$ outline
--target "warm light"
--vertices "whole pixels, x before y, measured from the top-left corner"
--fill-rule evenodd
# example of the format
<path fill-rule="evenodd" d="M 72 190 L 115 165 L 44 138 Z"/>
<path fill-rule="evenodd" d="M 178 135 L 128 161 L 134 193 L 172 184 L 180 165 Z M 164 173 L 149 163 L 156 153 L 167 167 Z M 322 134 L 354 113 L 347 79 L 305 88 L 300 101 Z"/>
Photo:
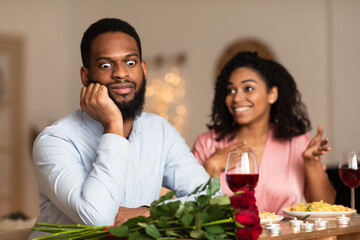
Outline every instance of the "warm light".
<path fill-rule="evenodd" d="M 148 88 L 147 86 L 146 93 L 146 97 L 150 97 L 154 96 L 156 92 L 153 86 L 149 86 Z"/>
<path fill-rule="evenodd" d="M 174 74 L 170 72 L 171 73 L 167 73 L 165 76 L 165 81 L 169 83 L 173 83 L 175 79 L 176 78 Z"/>
<path fill-rule="evenodd" d="M 185 115 L 187 110 L 185 106 L 184 105 L 180 105 L 176 107 L 176 112 L 177 114 L 182 116 Z"/>
<path fill-rule="evenodd" d="M 165 94 L 164 92 L 162 99 L 163 97 L 164 102 L 169 103 L 173 102 L 174 98 L 173 94 L 170 92 L 166 92 Z"/>
<path fill-rule="evenodd" d="M 152 86 L 155 88 L 159 88 L 163 85 L 163 81 L 161 79 L 157 78 L 152 81 Z"/>
<path fill-rule="evenodd" d="M 174 79 L 174 82 L 173 80 L 172 85 L 176 87 L 180 86 L 181 82 L 181 78 L 178 76 L 177 75 Z"/>
<path fill-rule="evenodd" d="M 183 117 L 179 116 L 175 116 L 173 120 L 175 126 L 179 126 L 183 125 L 184 121 Z"/>
<path fill-rule="evenodd" d="M 147 98 L 145 107 L 146 111 L 155 113 L 165 118 L 181 133 L 182 128 L 181 127 L 184 123 L 185 116 L 187 112 L 187 107 L 183 104 L 182 99 L 186 94 L 185 87 L 184 88 L 185 83 L 184 79 L 181 78 L 180 73 L 180 69 L 176 67 L 172 67 L 169 71 L 162 75 L 164 77 L 156 77 L 152 80 L 149 79 L 149 83 L 147 88 L 146 95 Z M 162 74 L 159 72 L 153 74 L 156 76 L 160 76 Z"/>
<path fill-rule="evenodd" d="M 180 75 L 180 69 L 177 67 L 172 67 L 170 71 L 175 74 L 178 75 Z"/>
<path fill-rule="evenodd" d="M 187 91 L 183 88 L 177 88 L 175 91 L 175 95 L 179 97 L 181 97 L 185 96 L 186 92 Z"/>
<path fill-rule="evenodd" d="M 158 107 L 158 112 L 161 113 L 165 113 L 165 115 L 168 111 L 168 106 L 164 104 L 160 104 Z"/>

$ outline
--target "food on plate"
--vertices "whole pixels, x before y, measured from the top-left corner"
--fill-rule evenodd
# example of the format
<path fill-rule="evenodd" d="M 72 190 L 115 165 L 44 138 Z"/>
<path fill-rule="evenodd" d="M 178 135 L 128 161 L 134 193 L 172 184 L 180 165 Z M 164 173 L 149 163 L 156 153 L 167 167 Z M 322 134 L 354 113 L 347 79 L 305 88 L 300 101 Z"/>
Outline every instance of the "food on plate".
<path fill-rule="evenodd" d="M 302 203 L 297 204 L 295 207 L 290 207 L 286 208 L 290 211 L 299 212 L 344 212 L 353 211 L 353 209 L 346 207 L 342 205 L 338 205 L 325 203 L 321 200 L 320 202 Z"/>
<path fill-rule="evenodd" d="M 264 211 L 259 211 L 259 215 L 260 219 L 275 219 L 276 217 L 275 213 L 272 213 Z"/>

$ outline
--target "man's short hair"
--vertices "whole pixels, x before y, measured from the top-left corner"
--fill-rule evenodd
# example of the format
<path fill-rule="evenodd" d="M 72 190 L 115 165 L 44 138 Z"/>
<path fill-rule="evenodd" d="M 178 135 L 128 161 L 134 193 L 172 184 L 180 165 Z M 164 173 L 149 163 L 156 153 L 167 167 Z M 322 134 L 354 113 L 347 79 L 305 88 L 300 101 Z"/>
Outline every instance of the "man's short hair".
<path fill-rule="evenodd" d="M 130 24 L 125 21 L 115 18 L 103 18 L 92 24 L 84 33 L 81 43 L 81 55 L 83 64 L 86 68 L 90 68 L 91 45 L 94 39 L 99 35 L 108 32 L 122 32 L 127 34 L 134 38 L 137 44 L 140 60 L 142 60 L 142 52 L 140 39 L 136 31 Z"/>

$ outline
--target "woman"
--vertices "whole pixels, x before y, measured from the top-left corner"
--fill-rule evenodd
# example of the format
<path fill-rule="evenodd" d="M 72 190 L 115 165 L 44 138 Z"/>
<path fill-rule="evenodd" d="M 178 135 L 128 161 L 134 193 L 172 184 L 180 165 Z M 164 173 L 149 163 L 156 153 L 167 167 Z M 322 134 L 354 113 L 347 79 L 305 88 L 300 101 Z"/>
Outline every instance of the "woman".
<path fill-rule="evenodd" d="M 322 139 L 323 130 L 321 126 L 318 127 L 316 136 L 311 140 L 307 132 L 311 127 L 307 114 L 305 106 L 302 102 L 294 80 L 284 67 L 273 61 L 260 58 L 256 53 L 246 52 L 241 52 L 236 55 L 225 65 L 217 79 L 212 109 L 211 121 L 208 126 L 209 131 L 200 135 L 196 140 L 193 149 L 194 154 L 210 175 L 215 176 L 220 175 L 220 181 L 222 192 L 228 195 L 232 194 L 231 190 L 227 187 L 224 174 L 228 154 L 233 151 L 251 149 L 255 152 L 259 165 L 259 181 L 256 189 L 257 205 L 260 210 L 282 214 L 281 209 L 290 206 L 294 206 L 305 198 L 308 202 L 324 200 L 329 203 L 334 203 L 335 197 L 335 191 L 326 174 L 319 157 L 331 149 L 325 146 L 329 139 Z"/>

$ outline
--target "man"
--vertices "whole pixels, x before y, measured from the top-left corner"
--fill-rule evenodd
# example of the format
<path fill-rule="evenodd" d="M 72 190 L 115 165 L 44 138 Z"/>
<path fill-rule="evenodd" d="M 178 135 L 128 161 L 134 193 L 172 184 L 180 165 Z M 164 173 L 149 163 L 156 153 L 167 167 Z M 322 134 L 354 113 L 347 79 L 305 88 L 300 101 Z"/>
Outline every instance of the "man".
<path fill-rule="evenodd" d="M 97 226 L 119 224 L 132 217 L 144 214 L 151 202 L 159 198 L 161 186 L 177 190 L 177 196 L 184 196 L 190 193 L 199 185 L 207 181 L 209 177 L 205 170 L 200 166 L 179 134 L 166 120 L 156 115 L 142 112 L 145 98 L 146 78 L 146 64 L 142 59 L 142 53 L 140 39 L 134 28 L 124 21 L 117 19 L 101 19 L 90 26 L 84 34 L 81 44 L 81 52 L 83 64 L 80 71 L 83 85 L 80 103 L 81 109 L 65 117 L 43 131 L 34 143 L 33 156 L 40 194 L 40 215 L 37 221 L 61 224 L 77 223 Z"/>

